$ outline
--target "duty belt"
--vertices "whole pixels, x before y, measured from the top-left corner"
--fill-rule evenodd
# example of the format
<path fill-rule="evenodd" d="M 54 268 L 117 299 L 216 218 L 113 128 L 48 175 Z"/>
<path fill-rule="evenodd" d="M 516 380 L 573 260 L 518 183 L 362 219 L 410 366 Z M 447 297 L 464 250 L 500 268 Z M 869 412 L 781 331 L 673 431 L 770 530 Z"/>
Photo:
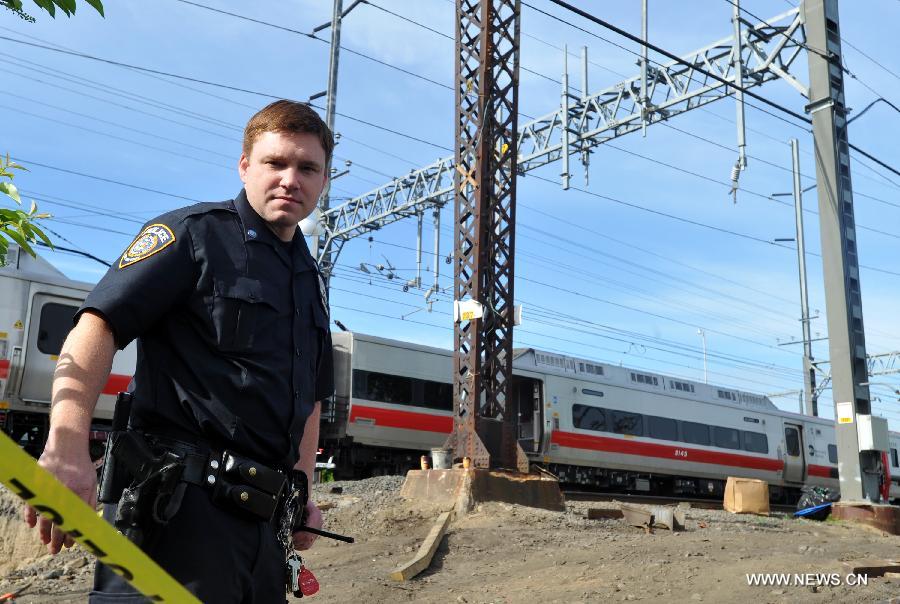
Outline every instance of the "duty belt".
<path fill-rule="evenodd" d="M 200 486 L 209 491 L 213 502 L 220 507 L 269 522 L 273 521 L 282 501 L 287 480 L 285 473 L 244 457 L 229 450 L 220 451 L 152 434 L 144 434 L 149 446 L 175 453 L 184 465 L 180 481 Z"/>

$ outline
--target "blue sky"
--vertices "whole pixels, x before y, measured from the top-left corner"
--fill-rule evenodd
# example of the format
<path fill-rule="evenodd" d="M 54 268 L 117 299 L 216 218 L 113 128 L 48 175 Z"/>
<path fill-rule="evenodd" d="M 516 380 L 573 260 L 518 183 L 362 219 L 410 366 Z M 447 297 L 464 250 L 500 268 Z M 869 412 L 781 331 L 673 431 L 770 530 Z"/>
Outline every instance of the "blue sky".
<path fill-rule="evenodd" d="M 597 148 L 591 159 L 589 186 L 576 162 L 572 184 L 591 193 L 562 189 L 558 184 L 560 164 L 552 164 L 518 180 L 516 300 L 524 306 L 524 323 L 515 333 L 516 344 L 703 381 L 703 352 L 698 329 L 705 330 L 710 382 L 761 394 L 801 389 L 801 345 L 778 345 L 800 337 L 796 250 L 764 242 L 795 235 L 793 208 L 765 197 L 791 189 L 789 137 L 799 138 L 804 186 L 814 183 L 810 133 L 756 109 L 747 108 L 748 165 L 736 205 L 729 196 L 728 177 L 737 155 L 733 100 L 726 99 L 658 125 Z M 194 200 L 225 200 L 241 188 L 236 169 L 243 123 L 273 95 L 304 100 L 327 87 L 328 43 L 172 0 L 108 3 L 105 20 L 83 5 L 73 19 L 52 19 L 35 9 L 36 25 L 0 11 L 0 35 L 263 94 L 187 82 L 0 39 L 0 107 L 4 121 L 1 147 L 31 169 L 16 180 L 23 193 L 54 215 L 47 223 L 58 243 L 111 260 L 118 256 L 146 219 Z M 338 95 L 336 167 L 351 159 L 350 173 L 333 182 L 333 206 L 452 153 L 453 123 L 454 5 L 450 0 L 375 0 L 358 6 L 344 21 Z M 427 311 L 421 290 L 402 291 L 401 284 L 415 276 L 415 222 L 404 221 L 345 244 L 332 284 L 333 316 L 353 330 L 451 348 L 452 342 L 450 292 Z M 900 177 L 852 157 L 860 258 L 862 288 L 869 354 L 900 350 L 895 300 L 900 278 L 897 262 Z M 563 44 L 574 54 L 589 46 L 589 91 L 597 91 L 638 74 L 635 54 L 525 7 L 522 22 L 520 125 L 559 106 Z M 841 17 L 848 105 L 858 111 L 880 95 L 900 106 L 900 69 L 895 25 L 900 19 L 900 2 L 874 0 L 865 3 L 843 2 Z M 681 56 L 732 34 L 731 5 L 725 0 L 650 1 L 650 41 Z M 330 0 L 203 0 L 198 3 L 304 32 L 330 19 Z M 851 126 L 850 141 L 893 166 L 900 166 L 892 142 L 900 131 L 900 116 L 881 103 Z M 810 301 L 814 337 L 826 337 L 818 223 L 814 213 L 805 213 Z M 640 33 L 640 1 L 575 4 L 633 33 Z M 881 376 L 873 390 L 875 409 L 900 429 L 896 376 Z M 105 268 L 78 256 L 53 252 L 46 256 L 69 277 L 96 282 Z M 527 3 L 636 52 L 637 46 L 543 0 Z M 754 90 L 801 114 L 806 100 L 783 81 Z M 742 3 L 754 15 L 767 19 L 792 8 L 792 0 L 755 0 Z M 433 231 L 425 220 L 423 286 L 431 286 Z M 442 217 L 441 258 L 452 253 L 452 207 Z M 579 60 L 569 57 L 571 87 L 581 88 Z M 452 265 L 441 262 L 440 288 L 452 287 Z M 608 201 L 592 192 L 681 218 L 676 219 Z M 796 395 L 772 399 L 784 409 L 797 410 Z M 358 120 L 416 136 L 430 145 L 392 134 Z M 807 83 L 806 58 L 800 57 L 794 74 Z M 390 281 L 372 265 L 388 263 L 396 269 Z M 827 342 L 815 343 L 816 359 L 828 359 Z M 824 392 L 821 414 L 832 414 L 830 391 Z M 804 197 L 806 209 L 817 210 L 813 191 Z M 435 31 L 405 21 L 378 8 L 398 13 Z M 72 174 L 77 171 L 130 186 Z"/>

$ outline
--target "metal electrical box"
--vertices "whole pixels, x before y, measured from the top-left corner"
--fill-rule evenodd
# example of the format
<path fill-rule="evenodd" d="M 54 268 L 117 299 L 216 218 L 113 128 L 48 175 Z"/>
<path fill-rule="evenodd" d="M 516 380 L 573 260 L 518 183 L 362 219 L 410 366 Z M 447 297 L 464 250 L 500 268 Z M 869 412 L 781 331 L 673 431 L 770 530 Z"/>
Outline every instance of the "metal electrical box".
<path fill-rule="evenodd" d="M 886 418 L 860 414 L 857 416 L 858 424 L 858 429 L 859 451 L 889 451 L 888 423 Z"/>

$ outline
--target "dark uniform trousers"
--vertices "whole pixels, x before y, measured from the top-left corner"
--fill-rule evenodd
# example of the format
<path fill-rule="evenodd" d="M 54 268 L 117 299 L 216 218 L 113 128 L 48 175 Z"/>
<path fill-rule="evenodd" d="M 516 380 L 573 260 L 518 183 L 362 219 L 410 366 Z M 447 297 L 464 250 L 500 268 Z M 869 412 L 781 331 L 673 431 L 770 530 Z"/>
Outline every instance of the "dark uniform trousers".
<path fill-rule="evenodd" d="M 81 309 L 100 313 L 112 328 L 119 349 L 137 338 L 137 365 L 132 388 L 133 400 L 129 425 L 134 429 L 191 443 L 205 442 L 218 451 L 227 449 L 269 467 L 287 469 L 297 462 L 299 442 L 315 403 L 333 394 L 333 364 L 327 302 L 318 268 L 298 230 L 292 242 L 279 241 L 249 203 L 243 190 L 232 202 L 196 205 L 171 212 L 152 220 L 89 295 Z M 148 555 L 206 603 L 284 603 L 285 556 L 277 545 L 274 526 L 245 518 L 213 504 L 208 490 L 189 484 L 179 512 L 142 543 Z M 146 600 L 108 569 L 99 564 L 91 602 L 129 602 Z M 112 521 L 115 508 L 108 506 L 104 517 Z"/>
<path fill-rule="evenodd" d="M 177 581 L 205 604 L 280 604 L 285 602 L 285 554 L 277 542 L 275 524 L 245 518 L 211 504 L 208 490 L 188 484 L 180 510 L 165 527 L 166 539 L 156 539 L 149 534 L 145 552 Z M 133 603 L 150 601 L 102 563 L 96 566 L 94 589 L 90 596 L 90 603 Z M 105 505 L 103 518 L 112 523 L 116 506 Z"/>

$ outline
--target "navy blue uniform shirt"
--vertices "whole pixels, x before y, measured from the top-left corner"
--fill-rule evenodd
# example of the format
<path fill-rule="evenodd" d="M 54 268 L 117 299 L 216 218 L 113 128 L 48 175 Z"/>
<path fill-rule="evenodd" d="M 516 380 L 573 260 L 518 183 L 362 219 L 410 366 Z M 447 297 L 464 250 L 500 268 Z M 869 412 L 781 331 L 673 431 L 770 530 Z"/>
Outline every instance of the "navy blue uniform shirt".
<path fill-rule="evenodd" d="M 281 242 L 249 204 L 243 190 L 232 202 L 199 204 L 169 212 L 147 223 L 138 237 L 88 296 L 75 318 L 88 308 L 99 312 L 111 326 L 119 349 L 137 338 L 137 364 L 134 379 L 131 424 L 134 428 L 189 441 L 203 440 L 214 447 L 226 447 L 258 461 L 287 468 L 295 465 L 304 426 L 316 403 L 334 393 L 333 368 L 327 304 L 317 266 L 298 228 L 291 243 Z"/>

